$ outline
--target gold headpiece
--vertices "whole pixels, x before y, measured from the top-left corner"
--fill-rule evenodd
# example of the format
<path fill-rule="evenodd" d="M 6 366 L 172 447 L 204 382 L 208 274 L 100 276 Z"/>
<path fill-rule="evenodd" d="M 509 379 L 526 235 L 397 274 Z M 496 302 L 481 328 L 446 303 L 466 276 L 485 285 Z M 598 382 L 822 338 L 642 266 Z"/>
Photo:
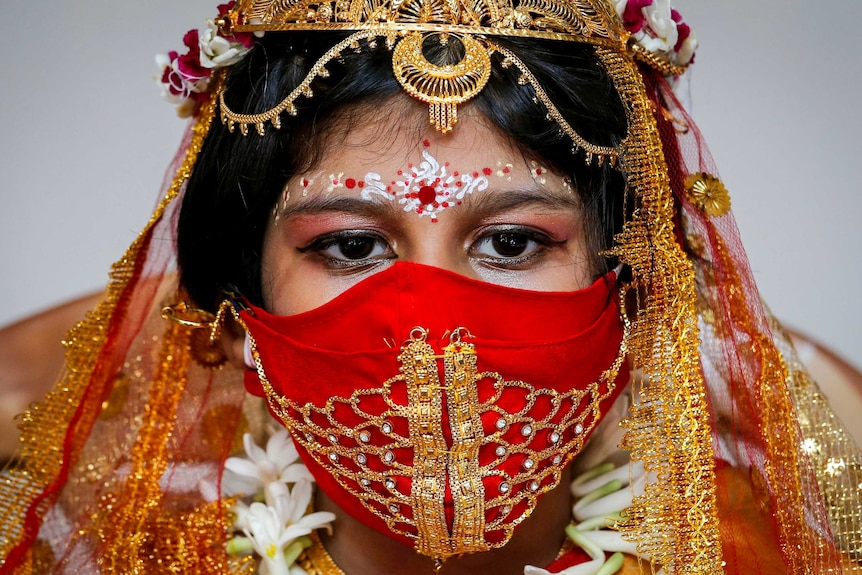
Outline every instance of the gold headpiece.
<path fill-rule="evenodd" d="M 355 32 L 331 48 L 313 66 L 304 80 L 274 108 L 259 114 L 236 113 L 226 104 L 223 90 L 218 94 L 222 121 L 232 130 L 238 125 L 242 134 L 246 135 L 251 124 L 263 136 L 267 122 L 279 129 L 281 113 L 296 114 L 296 99 L 313 97 L 312 83 L 315 78 L 328 76 L 326 64 L 346 50 L 361 50 L 360 40 L 373 47 L 380 37 L 393 52 L 393 72 L 406 93 L 428 104 L 430 122 L 442 133 L 450 132 L 457 121 L 457 106 L 468 101 L 481 91 L 490 77 L 492 53 L 500 54 L 502 67 L 516 66 L 520 73 L 519 83 L 533 87 L 536 101 L 545 105 L 548 115 L 573 142 L 573 150 L 583 150 L 589 163 L 595 157 L 615 163 L 618 153 L 614 148 L 590 144 L 567 123 L 528 68 L 512 53 L 490 39 L 495 36 L 531 37 L 592 44 L 639 57 L 670 74 L 682 73 L 685 68 L 646 51 L 630 41 L 632 37 L 608 2 L 599 0 L 242 0 L 218 22 L 223 34 L 300 30 L 351 31 Z M 422 47 L 431 37 L 442 43 L 457 41 L 463 45 L 464 55 L 458 63 L 442 66 L 428 62 Z"/>

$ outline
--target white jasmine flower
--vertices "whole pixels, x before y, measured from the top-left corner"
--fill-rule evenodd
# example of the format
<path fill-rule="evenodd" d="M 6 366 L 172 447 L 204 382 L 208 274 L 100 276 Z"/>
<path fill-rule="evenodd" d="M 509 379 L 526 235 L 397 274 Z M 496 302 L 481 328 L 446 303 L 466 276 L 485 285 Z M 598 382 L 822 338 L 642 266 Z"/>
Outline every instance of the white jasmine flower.
<path fill-rule="evenodd" d="M 591 560 L 565 569 L 556 575 L 609 575 L 617 572 L 623 565 L 623 553 L 642 557 L 648 561 L 650 557 L 638 553 L 635 543 L 624 540 L 621 533 L 612 529 L 613 523 L 621 518 L 621 513 L 632 504 L 632 496 L 643 492 L 646 476 L 643 464 L 638 461 L 615 468 L 610 462 L 601 464 L 575 478 L 569 488 L 577 500 L 573 508 L 573 516 L 580 523 L 566 527 L 567 536 L 588 554 Z M 546 570 L 531 566 L 525 566 L 524 575 L 555 575 Z M 606 559 L 607 553 L 612 555 Z"/>
<path fill-rule="evenodd" d="M 312 490 L 310 481 L 302 479 L 297 482 L 291 491 L 282 483 L 273 483 L 272 486 L 280 485 L 284 488 L 272 487 L 268 496 L 274 500 L 267 504 L 256 502 L 250 505 L 244 515 L 244 521 L 247 525 L 243 532 L 261 558 L 266 571 L 270 575 L 290 575 L 290 566 L 285 556 L 285 549 L 299 538 L 309 534 L 312 530 L 326 526 L 335 519 L 334 514 L 327 512 L 317 512 L 304 515 L 311 499 Z"/>
<path fill-rule="evenodd" d="M 301 463 L 295 446 L 287 431 L 283 429 L 275 433 L 269 438 L 265 450 L 255 444 L 250 433 L 245 434 L 242 441 L 248 458 L 235 457 L 227 458 L 222 489 L 225 495 L 252 494 L 265 489 L 271 482 L 295 483 L 302 480 L 312 482 L 313 478 L 307 468 Z"/>

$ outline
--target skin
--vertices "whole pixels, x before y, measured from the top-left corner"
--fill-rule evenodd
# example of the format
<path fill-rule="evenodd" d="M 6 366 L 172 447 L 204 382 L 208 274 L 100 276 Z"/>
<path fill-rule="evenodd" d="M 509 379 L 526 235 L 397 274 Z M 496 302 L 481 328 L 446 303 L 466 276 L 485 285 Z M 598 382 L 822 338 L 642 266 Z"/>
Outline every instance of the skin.
<path fill-rule="evenodd" d="M 424 106 L 415 121 L 380 138 L 380 123 L 369 122 L 359 126 L 329 146 L 315 169 L 288 182 L 289 197 L 277 205 L 265 236 L 262 269 L 265 304 L 270 312 L 285 316 L 317 308 L 364 279 L 401 259 L 434 266 L 495 284 L 539 291 L 570 291 L 586 287 L 595 279 L 583 228 L 581 200 L 559 175 L 545 172 L 540 179 L 530 170 L 536 168 L 512 143 L 485 125 L 481 118 L 466 107 L 454 132 L 442 136 L 428 126 Z M 397 200 L 376 196 L 364 200 L 358 188 L 337 187 L 328 191 L 326 176 L 331 173 L 359 179 L 372 170 L 386 181 L 396 178 L 397 171 L 422 161 L 423 149 L 462 174 L 511 163 L 507 177 L 490 176 L 488 188 L 465 197 L 462 204 L 441 211 L 436 222 L 403 209 Z M 545 495 L 533 513 L 503 548 L 447 560 L 439 572 L 444 575 L 491 573 L 498 575 L 522 575 L 524 564 L 546 566 L 556 558 L 563 542 L 563 529 L 571 520 L 568 469 L 558 487 Z M 314 508 L 335 513 L 333 535 L 323 535 L 325 547 L 346 575 L 434 572 L 432 560 L 349 516 L 319 489 Z M 236 362 L 241 364 L 241 341 L 235 340 L 230 347 Z M 302 178 L 313 181 L 302 194 Z M 419 135 L 414 127 L 424 123 Z"/>

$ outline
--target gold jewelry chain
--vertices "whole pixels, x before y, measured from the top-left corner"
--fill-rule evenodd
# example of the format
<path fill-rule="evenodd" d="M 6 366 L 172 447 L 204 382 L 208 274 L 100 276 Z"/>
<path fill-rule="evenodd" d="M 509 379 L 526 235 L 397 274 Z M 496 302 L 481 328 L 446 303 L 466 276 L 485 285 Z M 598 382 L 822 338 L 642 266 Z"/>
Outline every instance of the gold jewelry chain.
<path fill-rule="evenodd" d="M 315 95 L 310 85 L 317 78 L 329 77 L 326 65 L 347 50 L 361 51 L 360 40 L 366 41 L 369 47 L 374 48 L 378 38 L 383 37 L 388 48 L 393 50 L 393 72 L 406 92 L 429 105 L 429 121 L 443 134 L 451 131 L 457 121 L 457 105 L 470 100 L 482 90 L 490 77 L 491 56 L 495 51 L 502 56 L 502 67 L 507 68 L 513 65 L 520 71 L 519 84 L 530 85 L 534 92 L 534 102 L 542 104 L 547 111 L 547 118 L 558 124 L 560 132 L 572 141 L 572 153 L 583 151 L 588 166 L 595 159 L 601 163 L 607 161 L 616 166 L 619 152 L 613 147 L 599 146 L 586 141 L 565 119 L 526 65 L 509 50 L 482 37 L 456 36 L 465 46 L 465 57 L 457 65 L 437 66 L 427 61 L 422 51 L 422 44 L 426 36 L 416 32 L 399 41 L 395 32 L 390 29 L 380 28 L 356 32 L 332 47 L 317 60 L 303 80 L 275 107 L 257 114 L 244 114 L 233 111 L 226 103 L 224 86 L 218 92 L 221 120 L 232 133 L 238 124 L 242 136 L 248 135 L 248 126 L 254 125 L 258 134 L 264 136 L 267 122 L 277 129 L 281 127 L 280 114 L 285 112 L 293 116 L 297 114 L 296 102 L 300 97 L 311 98 Z M 449 40 L 449 36 L 441 36 L 441 43 Z"/>
<path fill-rule="evenodd" d="M 312 544 L 297 560 L 297 564 L 310 575 L 346 575 L 338 566 L 329 554 L 316 531 L 312 531 L 310 537 L 312 540 Z"/>

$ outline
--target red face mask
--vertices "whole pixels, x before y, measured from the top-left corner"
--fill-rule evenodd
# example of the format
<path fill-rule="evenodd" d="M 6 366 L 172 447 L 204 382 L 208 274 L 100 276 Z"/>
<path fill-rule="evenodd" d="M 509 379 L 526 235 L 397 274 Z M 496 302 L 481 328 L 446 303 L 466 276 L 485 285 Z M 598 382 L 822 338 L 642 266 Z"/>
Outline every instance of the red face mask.
<path fill-rule="evenodd" d="M 538 497 L 558 485 L 563 468 L 573 459 L 623 386 L 615 384 L 624 357 L 623 334 L 613 273 L 574 293 L 538 292 L 496 286 L 431 267 L 400 262 L 367 279 L 316 310 L 292 316 L 274 316 L 257 307 L 241 312 L 257 370 L 247 372 L 246 385 L 251 392 L 267 396 L 272 411 L 281 419 L 299 445 L 303 459 L 326 494 L 357 519 L 435 559 L 503 546 L 536 505 Z"/>

